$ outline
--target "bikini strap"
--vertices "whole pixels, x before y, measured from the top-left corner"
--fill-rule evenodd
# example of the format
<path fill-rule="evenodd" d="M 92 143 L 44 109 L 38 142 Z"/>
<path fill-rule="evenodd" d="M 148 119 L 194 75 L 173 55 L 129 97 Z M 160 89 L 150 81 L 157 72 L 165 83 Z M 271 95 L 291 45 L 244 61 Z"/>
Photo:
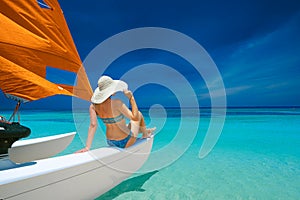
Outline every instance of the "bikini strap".
<path fill-rule="evenodd" d="M 100 118 L 103 122 L 103 123 L 107 124 L 111 124 L 116 123 L 124 119 L 126 117 L 122 114 L 119 115 L 119 116 L 112 118 Z"/>

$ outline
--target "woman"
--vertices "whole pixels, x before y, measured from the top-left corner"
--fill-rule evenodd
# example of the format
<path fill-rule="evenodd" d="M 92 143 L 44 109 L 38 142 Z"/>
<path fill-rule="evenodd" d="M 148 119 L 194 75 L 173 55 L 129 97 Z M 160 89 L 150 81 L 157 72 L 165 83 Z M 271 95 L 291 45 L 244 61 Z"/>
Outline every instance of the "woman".
<path fill-rule="evenodd" d="M 108 145 L 122 148 L 126 148 L 134 144 L 136 140 L 139 133 L 142 133 L 144 138 L 146 137 L 150 137 L 153 132 L 155 128 L 150 129 L 146 129 L 144 118 L 138 108 L 133 95 L 131 91 L 127 89 L 128 85 L 124 82 L 119 80 L 114 80 L 107 76 L 102 76 L 98 81 L 98 86 L 95 91 L 91 99 L 92 103 L 89 108 L 90 118 L 90 125 L 88 131 L 88 137 L 86 143 L 86 147 L 76 152 L 85 152 L 90 150 L 92 143 L 97 127 L 97 116 L 105 123 L 106 127 L 106 136 Z M 129 100 L 132 110 L 130 111 L 126 105 L 120 100 L 116 99 L 111 99 L 110 97 L 119 91 L 123 91 L 125 95 Z M 130 123 L 126 125 L 125 117 L 126 118 L 130 119 Z"/>

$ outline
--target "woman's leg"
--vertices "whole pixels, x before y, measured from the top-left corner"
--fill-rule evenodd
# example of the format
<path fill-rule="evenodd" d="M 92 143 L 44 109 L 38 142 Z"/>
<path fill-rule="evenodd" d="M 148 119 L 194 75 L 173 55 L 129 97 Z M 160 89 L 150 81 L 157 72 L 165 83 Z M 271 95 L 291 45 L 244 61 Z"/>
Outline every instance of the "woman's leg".
<path fill-rule="evenodd" d="M 125 148 L 129 147 L 135 143 L 139 133 L 140 125 L 141 118 L 141 114 L 139 112 L 139 115 L 138 120 L 130 120 L 130 124 L 129 122 L 128 127 L 130 131 L 131 137 L 128 141 L 125 147 Z"/>
<path fill-rule="evenodd" d="M 128 142 L 126 146 L 127 147 L 128 147 L 135 143 L 136 139 L 137 138 L 139 133 L 140 133 L 144 134 L 142 136 L 143 138 L 150 137 L 153 132 L 154 132 L 156 128 L 147 129 L 146 126 L 144 118 L 141 112 L 139 112 L 139 115 L 138 120 L 131 120 L 128 126 L 129 130 L 130 129 L 132 136 Z"/>
<path fill-rule="evenodd" d="M 128 126 L 132 133 L 137 136 L 140 132 L 141 133 L 144 135 L 141 137 L 147 137 L 152 136 L 150 135 L 154 132 L 156 128 L 151 128 L 147 129 L 146 126 L 144 118 L 141 112 L 139 112 L 139 117 L 137 121 L 135 121 L 131 120 L 131 122 L 129 126 Z"/>
<path fill-rule="evenodd" d="M 140 130 L 141 124 L 145 126 L 144 123 L 145 123 L 143 117 L 141 113 L 139 111 L 138 118 L 137 120 L 131 120 L 129 126 L 128 126 L 131 132 L 131 133 L 134 137 L 138 137 L 138 135 L 140 132 Z"/>
<path fill-rule="evenodd" d="M 142 114 L 141 115 L 140 125 L 139 132 L 143 134 L 142 137 L 145 138 L 150 137 L 155 130 L 157 128 L 153 127 L 155 128 L 151 128 L 147 129 L 146 126 L 144 118 Z"/>
<path fill-rule="evenodd" d="M 138 127 L 139 125 L 139 129 L 138 133 L 142 133 L 145 132 L 145 128 L 146 128 L 145 122 L 143 117 L 143 115 L 139 121 L 139 123 Z M 131 126 L 132 119 L 131 122 L 127 125 L 128 129 L 132 131 Z M 138 123 L 138 122 L 134 122 L 132 123 L 136 125 L 134 126 L 137 126 L 136 124 Z"/>

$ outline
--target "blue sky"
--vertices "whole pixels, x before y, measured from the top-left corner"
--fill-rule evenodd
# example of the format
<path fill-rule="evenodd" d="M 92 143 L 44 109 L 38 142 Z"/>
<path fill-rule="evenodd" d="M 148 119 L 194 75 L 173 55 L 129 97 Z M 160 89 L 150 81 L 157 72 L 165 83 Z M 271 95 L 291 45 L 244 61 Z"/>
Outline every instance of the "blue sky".
<path fill-rule="evenodd" d="M 89 55 L 90 51 L 103 41 L 116 34 L 130 29 L 144 27 L 162 27 L 178 31 L 192 38 L 202 45 L 215 62 L 221 74 L 226 89 L 227 101 L 228 106 L 300 106 L 300 95 L 299 91 L 300 79 L 300 1 L 226 1 L 200 1 L 196 0 L 174 1 L 155 0 L 151 1 L 124 0 L 114 1 L 59 1 L 80 55 L 83 61 Z M 137 66 L 149 63 L 160 63 L 172 67 L 181 73 L 192 85 L 201 106 L 210 106 L 210 100 L 207 89 L 201 75 L 197 74 L 191 65 L 183 59 L 169 52 L 158 50 L 145 49 L 129 53 L 120 57 L 111 64 L 106 73 L 114 78 L 118 78 L 128 71 Z M 172 92 L 168 88 L 153 84 L 142 87 L 135 91 L 140 106 L 149 106 L 157 103 L 166 106 L 178 106 L 178 102 Z M 25 104 L 24 108 L 58 109 L 71 108 L 71 97 L 57 96 Z M 2 109 L 14 106 L 9 100 L 5 99 L 1 92 L 0 99 L 5 102 L 0 107 Z M 95 74 L 88 74 L 94 76 L 91 80 L 92 88 L 96 87 L 96 79 L 101 75 Z M 170 83 L 175 80 L 170 77 L 166 77 Z M 160 73 L 156 75 L 165 78 Z"/>

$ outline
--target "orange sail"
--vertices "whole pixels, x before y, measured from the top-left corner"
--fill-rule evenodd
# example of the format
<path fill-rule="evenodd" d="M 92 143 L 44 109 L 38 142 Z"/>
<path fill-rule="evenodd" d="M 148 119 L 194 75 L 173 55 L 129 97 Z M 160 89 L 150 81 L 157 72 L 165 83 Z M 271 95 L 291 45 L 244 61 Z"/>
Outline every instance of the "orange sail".
<path fill-rule="evenodd" d="M 58 94 L 75 96 L 89 101 L 92 95 L 92 90 L 88 78 L 84 69 L 61 9 L 57 0 L 44 0 L 45 7 L 39 5 L 38 0 L 19 0 L 15 1 L 9 0 L 0 0 L 0 8 L 1 6 L 0 16 L 0 87 L 3 92 L 8 95 L 26 101 L 30 101 L 39 99 Z M 47 79 L 47 68 L 59 69 L 61 71 L 73 72 L 76 76 L 76 80 L 74 84 L 67 84 L 55 83 Z"/>

